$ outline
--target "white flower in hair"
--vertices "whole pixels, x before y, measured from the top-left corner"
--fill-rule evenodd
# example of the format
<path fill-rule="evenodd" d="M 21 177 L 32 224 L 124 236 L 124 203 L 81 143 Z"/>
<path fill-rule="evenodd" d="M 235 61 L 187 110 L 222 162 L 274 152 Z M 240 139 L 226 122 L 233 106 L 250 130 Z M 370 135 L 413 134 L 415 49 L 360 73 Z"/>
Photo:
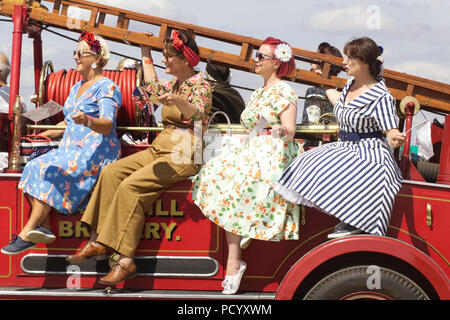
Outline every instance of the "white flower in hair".
<path fill-rule="evenodd" d="M 290 46 L 288 44 L 282 43 L 283 44 L 278 44 L 274 52 L 276 58 L 282 62 L 287 62 L 291 59 L 292 55 L 292 50 Z"/>
<path fill-rule="evenodd" d="M 384 59 L 382 55 L 379 55 L 376 60 L 378 60 L 382 65 L 384 63 Z"/>

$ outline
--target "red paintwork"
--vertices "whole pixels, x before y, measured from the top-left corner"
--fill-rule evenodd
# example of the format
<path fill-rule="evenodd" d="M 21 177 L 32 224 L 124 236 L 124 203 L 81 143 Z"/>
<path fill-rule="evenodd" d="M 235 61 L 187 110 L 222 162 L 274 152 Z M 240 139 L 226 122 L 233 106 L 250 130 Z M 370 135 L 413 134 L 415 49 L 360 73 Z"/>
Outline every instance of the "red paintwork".
<path fill-rule="evenodd" d="M 439 170 L 438 181 L 440 183 L 446 184 L 450 184 L 450 124 L 450 115 L 446 115 L 446 125 L 444 128 L 442 147 L 441 154 Z"/>
<path fill-rule="evenodd" d="M 450 287 L 447 276 L 439 266 L 425 254 L 407 243 L 394 239 L 386 237 L 370 236 L 353 236 L 338 240 L 330 241 L 323 244 L 317 247 L 300 259 L 297 263 L 287 275 L 278 289 L 276 299 L 282 300 L 291 299 L 302 281 L 315 269 L 327 261 L 337 256 L 355 252 L 372 252 L 381 253 L 398 258 L 414 266 L 418 271 L 422 273 L 433 286 L 437 292 L 441 299 L 450 299 Z"/>

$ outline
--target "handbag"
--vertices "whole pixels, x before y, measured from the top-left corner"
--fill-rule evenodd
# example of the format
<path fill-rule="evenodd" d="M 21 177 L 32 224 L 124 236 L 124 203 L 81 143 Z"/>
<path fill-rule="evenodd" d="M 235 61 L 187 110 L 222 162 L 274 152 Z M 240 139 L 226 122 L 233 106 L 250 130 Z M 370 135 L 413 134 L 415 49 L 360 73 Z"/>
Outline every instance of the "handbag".
<path fill-rule="evenodd" d="M 218 156 L 223 153 L 243 145 L 243 138 L 248 136 L 248 134 L 231 134 L 231 122 L 228 116 L 225 112 L 221 111 L 216 111 L 210 118 L 207 125 L 207 128 L 203 136 L 204 147 L 203 152 L 203 164 L 210 160 Z M 214 117 L 219 114 L 223 115 L 227 121 L 228 127 L 226 135 L 223 135 L 221 131 L 217 129 L 210 128 L 210 125 Z"/>
<path fill-rule="evenodd" d="M 27 162 L 56 148 L 59 146 L 59 142 L 54 142 L 48 137 L 40 135 L 27 135 L 22 137 L 21 136 L 20 149 L 20 161 L 21 165 L 25 166 Z"/>

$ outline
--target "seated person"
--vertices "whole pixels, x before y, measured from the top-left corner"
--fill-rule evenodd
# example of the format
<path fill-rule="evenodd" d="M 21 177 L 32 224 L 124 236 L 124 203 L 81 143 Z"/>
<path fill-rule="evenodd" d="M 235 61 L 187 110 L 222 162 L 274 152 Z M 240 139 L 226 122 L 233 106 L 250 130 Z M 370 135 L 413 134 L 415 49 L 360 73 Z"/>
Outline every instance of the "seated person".
<path fill-rule="evenodd" d="M 242 97 L 238 91 L 230 86 L 231 73 L 229 68 L 227 67 L 211 63 L 208 63 L 206 67 L 205 77 L 210 83 L 212 91 L 212 103 L 211 114 L 217 111 L 222 111 L 226 113 L 230 119 L 230 123 L 240 123 L 240 116 L 245 107 L 245 103 Z M 223 115 L 219 114 L 214 117 L 214 123 L 227 123 L 227 119 Z"/>
<path fill-rule="evenodd" d="M 8 144 L 10 133 L 9 122 L 8 118 L 9 110 L 9 94 L 10 88 L 9 88 L 7 80 L 10 73 L 10 64 L 9 60 L 6 55 L 0 52 L 0 171 L 8 167 Z M 30 109 L 25 103 L 22 98 L 23 113 L 27 112 Z"/>
<path fill-rule="evenodd" d="M 242 115 L 242 123 L 248 131 L 253 130 L 263 116 L 267 121 L 267 126 L 253 138 L 249 144 L 243 144 L 208 161 L 202 168 L 193 181 L 192 199 L 206 217 L 226 231 L 228 250 L 223 294 L 233 294 L 237 292 L 243 275 L 246 269 L 246 264 L 242 259 L 242 250 L 248 246 L 250 239 L 276 241 L 299 238 L 299 207 L 280 198 L 273 190 L 272 185 L 288 165 L 301 151 L 301 146 L 293 139 L 295 132 L 295 123 L 297 111 L 297 96 L 294 91 L 282 78 L 295 69 L 295 62 L 291 47 L 285 41 L 269 37 L 264 40 L 255 57 L 255 73 L 261 76 L 264 85 L 254 91 Z"/>
<path fill-rule="evenodd" d="M 64 106 L 65 119 L 57 125 L 67 125 L 65 132 L 54 130 L 43 131 L 42 135 L 52 138 L 63 136 L 59 147 L 28 162 L 23 171 L 18 188 L 27 194 L 32 206 L 31 214 L 27 223 L 19 234 L 13 238 L 9 244 L 1 249 L 2 254 L 15 255 L 33 247 L 38 243 L 51 243 L 56 239 L 55 235 L 51 232 L 49 214 L 52 208 L 64 214 L 72 214 L 83 210 L 86 206 L 93 187 L 97 180 L 99 172 L 103 166 L 114 161 L 120 157 L 120 144 L 115 132 L 116 120 L 118 109 L 121 105 L 121 94 L 117 85 L 107 78 L 103 77 L 102 71 L 109 58 L 109 50 L 104 40 L 91 33 L 83 33 L 79 39 L 78 47 L 73 56 L 76 63 L 76 70 L 81 73 L 84 79 L 73 86 Z"/>
<path fill-rule="evenodd" d="M 118 260 L 112 267 L 110 273 L 97 281 L 102 284 L 111 285 L 120 283 L 129 278 L 134 277 L 137 273 L 133 258 L 143 230 L 146 215 L 163 191 L 174 184 L 196 174 L 201 166 L 193 159 L 199 142 L 194 133 L 194 121 L 200 123 L 200 128 L 195 127 L 195 130 L 205 130 L 211 105 L 211 93 L 210 84 L 193 68 L 200 62 L 199 50 L 191 32 L 174 30 L 170 38 L 165 40 L 162 62 L 166 64 L 165 73 L 175 76 L 172 80 L 157 82 L 156 73 L 151 56 L 151 48 L 142 45 L 142 52 L 144 64 L 144 77 L 147 91 L 158 98 L 163 105 L 162 112 L 163 130 L 147 149 L 124 158 L 104 168 L 81 221 L 91 229 L 91 238 L 77 254 L 68 256 L 66 260 L 72 263 L 80 263 L 106 255 L 107 247 L 121 254 Z"/>
<path fill-rule="evenodd" d="M 333 113 L 333 106 L 328 99 L 323 88 L 319 87 L 311 87 L 307 89 L 302 118 L 302 123 L 316 123 L 323 114 L 329 113 Z M 322 42 L 318 47 L 317 52 L 342 58 L 340 51 L 326 42 Z M 311 71 L 321 74 L 323 69 L 324 63 L 312 64 Z M 306 140 L 304 146 L 305 150 L 319 145 L 319 141 L 313 140 Z M 340 70 L 338 66 L 332 65 L 330 69 L 330 76 L 336 76 L 339 74 Z"/>

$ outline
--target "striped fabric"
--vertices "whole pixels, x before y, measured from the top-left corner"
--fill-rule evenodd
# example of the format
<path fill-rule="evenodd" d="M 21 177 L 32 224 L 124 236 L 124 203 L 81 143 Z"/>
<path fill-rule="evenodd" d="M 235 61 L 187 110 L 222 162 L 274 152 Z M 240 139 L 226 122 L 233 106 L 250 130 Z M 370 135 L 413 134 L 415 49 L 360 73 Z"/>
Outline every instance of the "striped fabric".
<path fill-rule="evenodd" d="M 385 235 L 387 230 L 395 197 L 401 186 L 402 177 L 386 139 L 369 138 L 356 141 L 339 141 L 322 145 L 302 154 L 295 158 L 279 179 L 275 189 L 287 200 L 299 204 L 314 207 L 364 231 L 376 235 Z M 382 79 L 372 88 L 344 106 L 345 97 L 353 81 L 351 78 L 347 83 L 340 98 L 333 109 L 340 129 L 349 132 L 364 132 L 384 131 L 397 127 L 398 120 L 395 110 L 395 101 L 386 87 Z"/>

